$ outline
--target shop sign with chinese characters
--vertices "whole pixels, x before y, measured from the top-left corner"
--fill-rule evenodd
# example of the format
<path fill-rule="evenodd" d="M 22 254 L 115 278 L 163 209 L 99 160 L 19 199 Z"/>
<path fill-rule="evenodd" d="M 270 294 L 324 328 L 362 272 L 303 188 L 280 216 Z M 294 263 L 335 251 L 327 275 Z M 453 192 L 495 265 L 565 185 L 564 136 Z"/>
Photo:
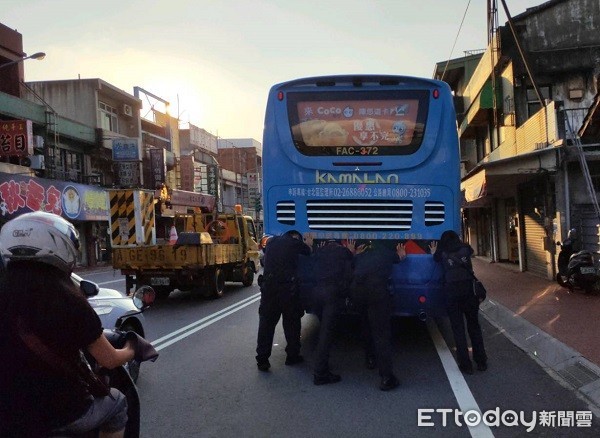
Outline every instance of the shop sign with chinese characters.
<path fill-rule="evenodd" d="M 116 138 L 112 140 L 112 151 L 113 161 L 140 161 L 140 156 L 139 147 L 137 138 Z"/>
<path fill-rule="evenodd" d="M 39 211 L 50 212 L 64 217 L 69 220 L 88 221 L 106 221 L 109 216 L 107 195 L 105 190 L 100 187 L 19 175 L 0 173 L 0 219 L 8 220 L 24 213 Z"/>
<path fill-rule="evenodd" d="M 194 191 L 195 170 L 194 157 L 190 155 L 180 157 L 180 165 L 181 185 L 181 189 L 187 191 Z"/>
<path fill-rule="evenodd" d="M 166 169 L 166 163 L 165 150 L 160 148 L 158 149 L 150 149 L 150 161 L 152 173 L 153 181 L 154 182 L 153 186 L 157 187 L 164 183 L 165 183 Z"/>
<path fill-rule="evenodd" d="M 116 162 L 118 173 L 118 182 L 120 186 L 126 187 L 139 186 L 140 184 L 140 163 L 136 161 L 130 162 L 121 162 Z"/>
<path fill-rule="evenodd" d="M 31 120 L 10 120 L 8 121 L 0 121 L 0 156 L 4 157 L 9 156 L 18 156 L 23 157 L 33 155 L 33 126 Z"/>
<path fill-rule="evenodd" d="M 247 175 L 248 195 L 249 199 L 253 202 L 257 199 L 260 199 L 259 184 L 259 173 L 248 173 Z"/>

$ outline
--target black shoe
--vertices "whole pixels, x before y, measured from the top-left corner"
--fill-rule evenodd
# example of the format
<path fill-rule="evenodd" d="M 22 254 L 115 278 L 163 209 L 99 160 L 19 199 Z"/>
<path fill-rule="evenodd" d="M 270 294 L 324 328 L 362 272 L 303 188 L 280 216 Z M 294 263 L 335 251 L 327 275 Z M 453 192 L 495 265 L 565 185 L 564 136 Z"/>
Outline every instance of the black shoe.
<path fill-rule="evenodd" d="M 391 390 L 399 386 L 400 384 L 399 380 L 393 375 L 385 377 L 382 377 L 381 381 L 380 388 L 382 391 L 386 391 Z"/>
<path fill-rule="evenodd" d="M 267 360 L 265 361 L 261 361 L 257 362 L 257 366 L 260 371 L 266 372 L 269 370 L 270 366 L 270 362 Z"/>
<path fill-rule="evenodd" d="M 478 363 L 477 366 L 478 371 L 486 371 L 488 367 L 487 364 L 487 362 L 480 362 L 482 363 Z"/>
<path fill-rule="evenodd" d="M 336 383 L 341 381 L 341 376 L 330 372 L 326 373 L 328 374 L 322 375 L 314 375 L 314 384 L 317 385 L 322 385 Z"/>
<path fill-rule="evenodd" d="M 471 375 L 475 374 L 474 373 L 472 365 L 459 365 L 459 370 L 465 374 Z"/>
<path fill-rule="evenodd" d="M 298 364 L 304 362 L 304 360 L 303 356 L 299 355 L 295 355 L 297 356 L 287 356 L 285 363 L 285 365 L 293 365 Z"/>
<path fill-rule="evenodd" d="M 365 365 L 367 369 L 372 370 L 376 368 L 376 361 L 374 357 L 370 356 L 367 356 L 365 360 Z"/>

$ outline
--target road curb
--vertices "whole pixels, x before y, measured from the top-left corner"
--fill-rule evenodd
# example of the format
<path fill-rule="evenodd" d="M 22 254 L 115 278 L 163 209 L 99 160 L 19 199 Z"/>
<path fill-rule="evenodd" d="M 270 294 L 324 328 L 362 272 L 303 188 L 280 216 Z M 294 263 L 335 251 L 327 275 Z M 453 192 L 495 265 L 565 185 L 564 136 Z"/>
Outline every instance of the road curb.
<path fill-rule="evenodd" d="M 480 312 L 490 324 L 495 327 L 517 346 L 533 358 L 554 378 L 567 387 L 572 389 L 584 400 L 593 406 L 595 416 L 600 417 L 600 367 L 588 360 L 575 350 L 558 340 L 496 301 L 489 299 L 480 305 Z"/>

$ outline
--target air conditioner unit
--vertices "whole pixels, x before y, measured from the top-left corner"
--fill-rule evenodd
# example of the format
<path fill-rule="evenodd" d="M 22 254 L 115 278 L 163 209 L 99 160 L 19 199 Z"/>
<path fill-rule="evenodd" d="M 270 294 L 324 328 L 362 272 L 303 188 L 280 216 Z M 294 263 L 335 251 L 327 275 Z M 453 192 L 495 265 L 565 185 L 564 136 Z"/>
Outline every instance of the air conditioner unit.
<path fill-rule="evenodd" d="M 132 106 L 127 104 L 123 104 L 123 111 L 122 111 L 124 115 L 131 117 L 133 114 Z"/>
<path fill-rule="evenodd" d="M 42 136 L 38 135 L 34 135 L 33 138 L 33 144 L 35 149 L 43 149 L 44 145 L 44 139 Z"/>
<path fill-rule="evenodd" d="M 44 155 L 33 155 L 29 157 L 30 161 L 31 162 L 30 167 L 37 170 L 45 169 L 45 159 Z"/>

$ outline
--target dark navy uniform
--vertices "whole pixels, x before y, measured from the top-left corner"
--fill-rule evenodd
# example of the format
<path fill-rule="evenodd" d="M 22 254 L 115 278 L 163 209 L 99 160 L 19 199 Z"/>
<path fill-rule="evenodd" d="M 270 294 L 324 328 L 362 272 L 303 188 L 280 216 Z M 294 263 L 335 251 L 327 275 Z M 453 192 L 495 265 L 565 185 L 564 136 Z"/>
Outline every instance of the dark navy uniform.
<path fill-rule="evenodd" d="M 331 373 L 329 367 L 329 355 L 335 323 L 346 297 L 352 276 L 352 266 L 353 256 L 349 249 L 334 241 L 331 241 L 316 250 L 314 254 L 314 269 L 316 284 L 312 292 L 313 307 L 320 319 L 319 337 L 317 345 L 314 371 L 316 384 L 333 383 L 339 381 L 340 377 Z"/>
<path fill-rule="evenodd" d="M 382 246 L 375 248 L 370 248 L 354 257 L 354 277 L 351 290 L 353 304 L 361 314 L 363 321 L 362 327 L 367 359 L 374 357 L 376 361 L 382 381 L 391 379 L 395 380 L 393 373 L 391 335 L 391 311 L 392 301 L 388 286 L 394 264 L 400 262 L 399 256 L 394 250 Z"/>
<path fill-rule="evenodd" d="M 473 357 L 479 369 L 483 370 L 487 368 L 487 357 L 484 346 L 481 328 L 478 321 L 479 301 L 473 291 L 473 282 L 471 258 L 473 250 L 469 245 L 460 241 L 457 235 L 449 233 L 452 238 L 445 246 L 443 239 L 445 232 L 434 255 L 434 260 L 441 263 L 444 271 L 444 287 L 447 310 L 456 346 L 457 356 L 457 362 L 461 370 L 472 374 L 473 368 L 469 355 L 465 329 L 465 319 L 472 347 Z"/>
<path fill-rule="evenodd" d="M 301 318 L 304 312 L 300 303 L 298 287 L 297 268 L 299 255 L 307 255 L 311 254 L 311 248 L 302 241 L 302 236 L 296 232 L 289 232 L 283 235 L 271 238 L 265 248 L 264 269 L 261 284 L 261 300 L 259 308 L 259 325 L 257 343 L 257 354 L 256 358 L 259 369 L 266 371 L 270 365 L 268 361 L 271 354 L 275 328 L 281 315 L 283 319 L 283 327 L 287 344 L 286 349 L 287 357 L 286 364 L 292 364 L 301 361 L 300 345 Z"/>

